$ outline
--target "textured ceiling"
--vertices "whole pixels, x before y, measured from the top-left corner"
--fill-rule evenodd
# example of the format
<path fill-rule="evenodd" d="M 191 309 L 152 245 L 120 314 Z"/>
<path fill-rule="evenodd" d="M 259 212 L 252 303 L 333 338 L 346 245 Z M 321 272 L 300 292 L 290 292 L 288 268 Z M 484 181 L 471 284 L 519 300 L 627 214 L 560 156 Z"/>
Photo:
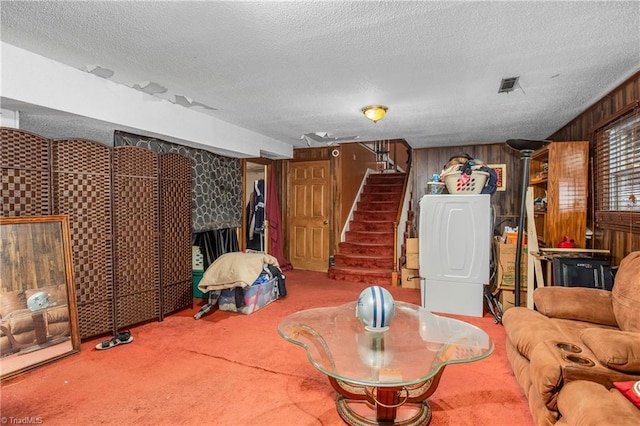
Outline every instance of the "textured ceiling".
<path fill-rule="evenodd" d="M 334 137 L 359 135 L 361 140 L 405 138 L 413 148 L 498 142 L 514 137 L 545 139 L 640 68 L 640 3 L 583 1 L 493 2 L 391 1 L 199 2 L 25 2 L 1 1 L 2 41 L 83 70 L 91 70 L 97 66 L 114 72 L 109 80 L 143 89 L 150 81 L 168 90 L 158 96 L 294 146 L 306 146 L 302 133 L 325 132 Z M 375 124 L 365 119 L 359 109 L 368 104 L 384 104 L 390 108 L 387 117 Z M 497 93 L 502 78 L 520 76 L 515 92 Z"/>

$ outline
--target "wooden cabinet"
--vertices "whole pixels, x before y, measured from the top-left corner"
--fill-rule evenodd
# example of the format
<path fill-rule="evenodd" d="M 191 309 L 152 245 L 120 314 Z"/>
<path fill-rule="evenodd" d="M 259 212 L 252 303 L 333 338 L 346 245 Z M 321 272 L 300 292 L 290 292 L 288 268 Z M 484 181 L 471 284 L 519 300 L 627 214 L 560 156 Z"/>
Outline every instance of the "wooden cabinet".
<path fill-rule="evenodd" d="M 577 248 L 586 248 L 586 218 L 588 202 L 588 154 L 589 144 L 586 140 L 579 142 L 553 142 L 532 154 L 530 166 L 530 180 L 529 185 L 534 189 L 534 214 L 539 243 L 540 247 L 556 247 L 565 235 L 574 240 Z"/>

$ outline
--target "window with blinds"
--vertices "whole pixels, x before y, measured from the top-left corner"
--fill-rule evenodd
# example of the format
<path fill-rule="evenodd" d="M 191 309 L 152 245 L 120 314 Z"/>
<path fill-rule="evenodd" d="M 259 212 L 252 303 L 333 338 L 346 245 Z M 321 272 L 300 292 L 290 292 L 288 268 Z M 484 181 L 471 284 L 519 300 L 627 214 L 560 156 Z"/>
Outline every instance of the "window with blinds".
<path fill-rule="evenodd" d="M 610 228 L 633 228 L 640 229 L 640 108 L 636 105 L 630 112 L 601 128 L 596 131 L 595 164 L 594 170 L 595 186 L 595 214 L 597 222 Z"/>

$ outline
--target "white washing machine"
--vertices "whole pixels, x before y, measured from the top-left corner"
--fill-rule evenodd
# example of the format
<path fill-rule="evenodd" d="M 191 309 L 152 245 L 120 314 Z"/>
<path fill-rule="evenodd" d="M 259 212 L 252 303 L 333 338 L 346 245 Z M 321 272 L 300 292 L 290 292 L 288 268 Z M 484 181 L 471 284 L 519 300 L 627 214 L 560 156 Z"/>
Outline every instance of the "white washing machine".
<path fill-rule="evenodd" d="M 483 316 L 484 296 L 484 288 L 489 282 L 491 239 L 491 210 L 489 194 L 475 194 L 469 195 L 447 194 L 435 195 L 427 194 L 420 200 L 419 231 L 419 271 L 421 278 L 421 305 L 431 312 L 458 314 L 479 317 Z"/>

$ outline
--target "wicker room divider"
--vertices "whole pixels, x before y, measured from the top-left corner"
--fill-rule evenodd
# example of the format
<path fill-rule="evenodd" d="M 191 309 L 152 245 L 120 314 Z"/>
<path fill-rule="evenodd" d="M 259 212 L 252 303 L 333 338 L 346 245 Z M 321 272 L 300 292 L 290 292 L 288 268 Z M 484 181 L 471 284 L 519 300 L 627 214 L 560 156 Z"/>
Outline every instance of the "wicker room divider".
<path fill-rule="evenodd" d="M 51 215 L 51 191 L 49 158 L 50 140 L 39 135 L 11 128 L 0 127 L 0 164 L 2 176 L 2 216 L 35 215 Z"/>
<path fill-rule="evenodd" d="M 51 140 L 19 129 L 0 128 L 0 161 L 2 176 L 1 198 L 3 202 L 2 216 L 68 214 L 70 219 L 80 334 L 82 339 L 115 332 L 126 327 L 156 319 L 161 321 L 164 315 L 190 306 L 193 302 L 191 284 L 191 159 L 177 154 L 158 154 L 148 149 L 136 147 L 109 147 L 98 142 L 80 139 Z"/>
<path fill-rule="evenodd" d="M 159 226 L 159 172 L 158 155 L 152 151 L 143 148 L 131 147 L 114 147 L 112 151 L 113 207 L 114 247 L 114 265 L 115 315 L 116 329 L 156 318 L 160 319 Z"/>
<path fill-rule="evenodd" d="M 81 338 L 108 333 L 114 329 L 113 314 L 113 268 L 111 208 L 112 200 L 111 165 L 111 149 L 106 145 L 93 141 L 78 139 L 52 141 L 52 173 L 54 214 L 69 214 L 75 275 L 75 281 L 80 332 Z"/>
<path fill-rule="evenodd" d="M 191 215 L 192 211 L 192 199 L 191 160 L 187 157 L 173 153 L 160 153 L 159 157 L 160 163 L 160 226 L 162 230 L 160 246 L 161 250 L 161 286 L 162 290 L 161 299 L 161 316 L 192 306 L 193 302 L 192 291 L 192 256 L 191 239 L 185 240 L 184 235 L 190 235 L 192 227 Z"/>

